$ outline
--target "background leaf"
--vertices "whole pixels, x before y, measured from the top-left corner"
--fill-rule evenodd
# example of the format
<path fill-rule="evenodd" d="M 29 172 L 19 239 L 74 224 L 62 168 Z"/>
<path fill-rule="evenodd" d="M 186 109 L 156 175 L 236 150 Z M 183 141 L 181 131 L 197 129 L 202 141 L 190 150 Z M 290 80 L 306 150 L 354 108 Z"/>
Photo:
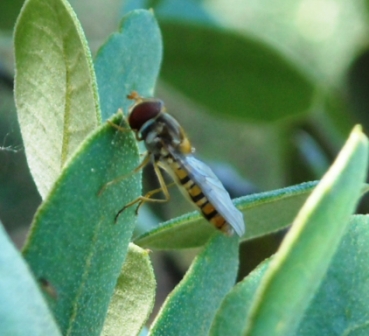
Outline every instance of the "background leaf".
<path fill-rule="evenodd" d="M 114 294 L 110 303 L 102 334 L 104 336 L 130 336 L 138 334 L 146 321 L 153 307 L 155 296 L 156 283 L 154 274 L 149 257 L 149 251 L 144 250 L 133 244 L 130 244 L 125 262 L 115 288 Z"/>
<path fill-rule="evenodd" d="M 37 335 L 61 335 L 50 311 L 27 265 L 7 236 L 0 222 L 0 243 L 1 247 L 0 258 L 0 299 L 1 303 L 0 308 L 0 329 L 2 335 L 16 335 L 20 336 Z"/>
<path fill-rule="evenodd" d="M 215 233 L 213 237 L 204 249 L 197 257 L 181 282 L 168 297 L 156 319 L 150 331 L 149 335 L 174 335 L 178 336 L 183 335 L 207 335 L 214 315 L 220 304 L 224 296 L 234 284 L 237 272 L 238 264 L 238 237 L 229 237 L 219 233 Z"/>
<path fill-rule="evenodd" d="M 42 197 L 44 198 L 59 175 L 66 161 L 86 136 L 98 125 L 100 118 L 96 88 L 90 53 L 81 28 L 73 11 L 66 0 L 52 0 L 46 2 L 42 0 L 27 0 L 18 19 L 15 32 L 15 50 L 16 70 L 15 95 L 20 125 L 28 163 L 35 182 Z"/>
<path fill-rule="evenodd" d="M 120 22 L 121 16 L 120 10 L 123 2 L 119 0 L 106 0 L 102 2 L 95 0 L 69 0 L 70 3 L 77 15 L 79 20 L 80 21 L 90 45 L 91 49 L 96 51 L 95 46 L 100 46 L 103 41 L 114 31 L 115 31 Z M 105 24 L 96 24 L 96 22 L 102 22 Z"/>
<path fill-rule="evenodd" d="M 3 30 L 7 29 L 8 30 L 12 30 L 17 16 L 21 8 L 24 1 L 25 0 L 16 0 L 12 1 L 2 1 L 0 5 L 0 29 Z"/>
<path fill-rule="evenodd" d="M 303 74 L 303 69 L 263 43 L 254 39 L 224 30 L 206 26 L 185 24 L 180 22 L 168 22 L 162 21 L 161 26 L 165 48 L 165 53 L 161 76 L 164 80 L 198 102 L 210 108 L 215 112 L 228 117 L 231 116 L 254 122 L 271 122 L 283 118 L 305 114 L 312 102 L 314 87 L 310 79 Z"/>
<path fill-rule="evenodd" d="M 310 196 L 297 216 L 291 229 L 286 236 L 259 289 L 248 319 L 246 335 L 287 335 L 295 331 L 304 313 L 321 282 L 349 222 L 349 217 L 353 212 L 358 202 L 367 169 L 368 143 L 360 128 L 356 127 L 335 162 Z"/>
<path fill-rule="evenodd" d="M 234 202 L 243 213 L 246 227 L 246 232 L 242 239 L 245 240 L 254 238 L 283 229 L 290 225 L 301 207 L 313 189 L 317 184 L 317 182 L 311 182 L 274 191 L 250 195 L 238 199 Z M 196 247 L 204 245 L 209 238 L 214 232 L 214 228 L 197 212 L 193 212 L 169 221 L 135 239 L 135 243 L 143 247 L 161 249 L 174 249 Z"/>
<path fill-rule="evenodd" d="M 133 170 L 138 164 L 138 156 L 136 143 L 131 132 L 119 132 L 106 123 L 86 141 L 66 167 L 48 197 L 39 209 L 34 219 L 29 238 L 24 249 L 24 255 L 36 278 L 47 280 L 57 293 L 57 299 L 50 298 L 50 304 L 63 334 L 74 335 L 100 335 L 108 306 L 125 257 L 135 223 L 135 216 L 133 207 L 123 212 L 116 225 L 114 219 L 119 209 L 140 194 L 140 174 L 135 175 L 109 187 L 101 195 L 97 195 L 104 184 Z M 120 115 L 113 121 L 119 123 L 123 122 Z"/>
<path fill-rule="evenodd" d="M 123 18 L 119 32 L 113 34 L 107 42 L 101 48 L 98 52 L 95 61 L 95 67 L 99 90 L 102 115 L 103 120 L 106 120 L 120 108 L 123 108 L 124 112 L 128 113 L 128 108 L 133 102 L 125 97 L 134 90 L 143 96 L 153 96 L 155 83 L 159 72 L 162 54 L 162 44 L 160 31 L 152 12 L 144 10 L 138 10 L 128 14 Z"/>

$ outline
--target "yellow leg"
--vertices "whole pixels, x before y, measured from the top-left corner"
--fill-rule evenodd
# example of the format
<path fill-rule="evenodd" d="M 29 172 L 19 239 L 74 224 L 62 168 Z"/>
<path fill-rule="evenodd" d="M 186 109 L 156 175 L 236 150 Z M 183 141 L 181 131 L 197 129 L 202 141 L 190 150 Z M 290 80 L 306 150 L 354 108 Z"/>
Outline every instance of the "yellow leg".
<path fill-rule="evenodd" d="M 121 132 L 126 132 L 133 131 L 129 128 L 126 128 L 116 124 L 109 120 L 105 121 L 111 126 L 117 130 Z M 118 111 L 122 116 L 122 117 L 128 125 L 128 121 L 127 118 L 124 113 L 122 109 L 120 108 L 119 107 Z"/>
<path fill-rule="evenodd" d="M 130 129 L 128 129 L 119 125 L 116 124 L 109 120 L 107 120 L 107 123 L 111 126 L 119 131 L 123 132 L 127 132 L 132 130 Z"/>
<path fill-rule="evenodd" d="M 150 161 L 150 154 L 147 153 L 145 157 L 138 167 L 137 166 L 134 170 L 127 174 L 119 177 L 113 180 L 108 182 L 102 186 L 98 193 L 99 196 L 110 186 L 119 182 L 123 180 L 136 173 L 145 167 Z"/>
<path fill-rule="evenodd" d="M 168 202 L 170 198 L 168 188 L 176 183 L 172 183 L 168 186 L 166 185 L 163 177 L 157 164 L 153 162 L 154 169 L 159 181 L 160 187 L 149 192 L 143 196 L 140 196 L 131 202 L 127 204 L 120 210 L 119 211 L 115 217 L 115 222 L 117 222 L 117 220 L 121 213 L 127 209 L 129 207 L 137 203 L 138 203 L 138 205 L 135 212 L 137 216 L 137 214 L 139 209 L 145 202 L 162 203 Z M 164 199 L 155 199 L 151 198 L 151 196 L 162 191 L 165 197 Z"/>
<path fill-rule="evenodd" d="M 164 203 L 169 201 L 170 197 L 170 195 L 168 191 L 168 188 L 174 186 L 176 182 L 173 182 L 168 185 L 166 185 L 163 181 L 165 188 L 161 187 L 150 191 L 143 196 L 139 197 L 137 202 L 139 203 L 139 204 L 136 209 L 136 214 L 137 216 L 140 207 L 146 202 L 150 202 L 155 203 L 155 202 L 160 203 Z M 165 196 L 165 199 L 155 199 L 151 198 L 153 195 L 159 193 L 159 192 L 163 192 Z"/>

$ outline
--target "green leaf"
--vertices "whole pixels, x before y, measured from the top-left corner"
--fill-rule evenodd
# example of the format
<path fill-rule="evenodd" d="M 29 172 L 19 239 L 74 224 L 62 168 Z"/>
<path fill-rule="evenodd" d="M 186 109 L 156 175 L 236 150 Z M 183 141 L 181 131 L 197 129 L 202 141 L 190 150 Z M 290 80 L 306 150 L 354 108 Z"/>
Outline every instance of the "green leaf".
<path fill-rule="evenodd" d="M 154 303 L 156 284 L 154 274 L 147 250 L 144 250 L 133 244 L 130 244 L 126 260 L 119 277 L 117 283 L 109 308 L 102 333 L 103 336 L 130 336 L 139 334 L 151 311 Z"/>
<path fill-rule="evenodd" d="M 168 297 L 154 323 L 149 335 L 164 335 L 168 336 L 173 335 L 177 336 L 184 335 L 207 335 L 214 316 L 223 298 L 233 285 L 237 274 L 238 262 L 238 238 L 226 236 L 220 233 L 216 233 L 204 249 L 197 257 L 181 282 Z"/>
<path fill-rule="evenodd" d="M 95 129 L 100 121 L 97 92 L 91 57 L 82 30 L 74 13 L 67 1 L 63 0 L 27 0 L 24 5 L 17 22 L 15 33 L 15 60 L 16 64 L 15 95 L 19 119 L 29 167 L 42 198 L 44 198 L 59 175 L 67 160 L 87 135 Z"/>
<path fill-rule="evenodd" d="M 156 80 L 159 72 L 162 54 L 162 42 L 159 28 L 152 12 L 144 10 L 137 10 L 126 15 L 123 19 L 119 32 L 113 34 L 106 43 L 99 51 L 95 60 L 95 66 L 96 74 L 99 90 L 101 108 L 103 120 L 106 120 L 120 108 L 126 113 L 132 102 L 125 97 L 134 90 L 143 96 L 153 96 L 154 89 Z"/>
<path fill-rule="evenodd" d="M 105 124 L 86 140 L 66 166 L 47 198 L 36 213 L 29 238 L 24 249 L 24 255 L 37 279 L 44 279 L 56 290 L 57 300 L 50 298 L 50 304 L 63 334 L 74 335 L 100 335 L 106 312 L 125 258 L 129 242 L 135 223 L 134 207 L 129 208 L 121 214 L 117 223 L 113 220 L 120 208 L 140 195 L 140 173 L 110 186 L 101 193 L 102 187 L 109 181 L 131 172 L 138 164 L 139 160 L 136 142 L 131 132 L 119 132 L 108 124 Z M 123 123 L 122 116 L 118 115 L 113 121 L 118 124 Z"/>
<path fill-rule="evenodd" d="M 305 313 L 297 332 L 292 334 L 301 336 L 340 335 L 365 335 L 368 327 L 368 307 L 367 302 L 369 278 L 367 263 L 367 258 L 369 251 L 369 216 L 353 216 L 346 232 L 324 278 L 309 307 Z M 267 260 L 237 285 L 233 289 L 225 298 L 215 317 L 211 330 L 210 335 L 238 335 L 242 333 L 245 318 L 250 308 L 258 287 L 272 260 Z"/>
<path fill-rule="evenodd" d="M 257 289 L 258 289 L 260 282 L 266 271 L 270 263 L 270 258 L 261 264 L 231 290 L 224 299 L 214 319 L 209 335 L 213 336 L 234 335 L 241 335 L 244 328 L 245 317 L 249 311 Z"/>
<path fill-rule="evenodd" d="M 170 22 L 161 22 L 161 27 L 163 34 L 163 40 L 166 50 L 161 76 L 166 81 L 190 97 L 221 115 L 226 117 L 231 116 L 254 122 L 272 122 L 288 117 L 297 117 L 305 114 L 312 102 L 314 91 L 314 84 L 302 73 L 302 69 L 276 51 L 257 40 L 225 30 L 197 25 Z"/>
<path fill-rule="evenodd" d="M 360 127 L 356 127 L 335 162 L 312 193 L 300 211 L 269 268 L 257 292 L 255 301 L 248 318 L 246 335 L 287 335 L 292 333 L 296 330 L 304 312 L 321 282 L 349 222 L 349 217 L 353 213 L 358 202 L 367 169 L 368 144 L 367 139 L 362 133 Z"/>
<path fill-rule="evenodd" d="M 27 265 L 7 236 L 0 222 L 0 244 L 1 248 L 0 259 L 0 299 L 1 303 L 0 308 L 0 329 L 2 335 L 15 335 L 19 336 L 40 335 L 61 335 L 44 299 Z"/>
<path fill-rule="evenodd" d="M 338 250 L 322 283 L 319 289 L 307 311 L 305 312 L 303 320 L 296 334 L 300 336 L 341 335 L 367 335 L 369 310 L 368 301 L 369 271 L 368 265 L 369 243 L 369 216 L 353 216 L 348 227 L 348 230 L 343 238 Z"/>
<path fill-rule="evenodd" d="M 161 21 L 165 19 L 168 20 L 186 22 L 195 22 L 203 24 L 212 25 L 217 25 L 215 19 L 203 5 L 200 1 L 184 0 L 178 0 L 174 2 L 170 0 L 164 1 L 158 1 L 154 9 L 156 14 Z M 147 2 L 150 4 L 150 1 Z"/>
<path fill-rule="evenodd" d="M 12 1 L 1 1 L 0 4 L 0 28 L 3 32 L 7 30 L 11 31 L 13 29 L 15 21 L 24 1 L 22 0 L 14 0 Z"/>
<path fill-rule="evenodd" d="M 290 225 L 296 215 L 308 196 L 317 184 L 317 182 L 310 182 L 278 190 L 245 196 L 236 200 L 235 203 L 239 209 L 243 212 L 246 225 L 246 232 L 242 239 L 246 240 L 258 237 L 285 228 Z M 141 247 L 161 249 L 175 249 L 203 246 L 215 230 L 198 212 L 193 212 L 169 221 L 135 239 L 135 243 Z"/>

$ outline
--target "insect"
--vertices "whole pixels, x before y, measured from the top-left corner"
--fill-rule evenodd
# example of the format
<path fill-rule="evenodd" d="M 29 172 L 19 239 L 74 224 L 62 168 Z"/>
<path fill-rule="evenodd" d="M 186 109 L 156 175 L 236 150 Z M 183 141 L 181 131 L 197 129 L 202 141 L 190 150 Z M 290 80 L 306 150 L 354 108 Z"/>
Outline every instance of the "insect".
<path fill-rule="evenodd" d="M 137 172 L 151 161 L 160 184 L 160 188 L 139 197 L 123 207 L 119 212 L 116 217 L 127 208 L 137 203 L 139 208 L 145 202 L 167 202 L 170 196 L 159 167 L 168 172 L 184 194 L 200 211 L 205 218 L 218 229 L 229 235 L 235 232 L 240 236 L 244 235 L 245 228 L 242 214 L 233 204 L 229 195 L 217 177 L 207 165 L 197 159 L 192 155 L 193 149 L 190 142 L 181 126 L 172 116 L 165 112 L 164 104 L 160 99 L 140 97 L 135 91 L 127 97 L 136 101 L 131 108 L 128 117 L 128 124 L 135 134 L 138 141 L 143 141 L 148 152 L 142 162 L 133 172 Z M 159 192 L 163 192 L 165 199 L 154 199 L 150 197 Z M 112 124 L 117 128 L 121 127 Z"/>

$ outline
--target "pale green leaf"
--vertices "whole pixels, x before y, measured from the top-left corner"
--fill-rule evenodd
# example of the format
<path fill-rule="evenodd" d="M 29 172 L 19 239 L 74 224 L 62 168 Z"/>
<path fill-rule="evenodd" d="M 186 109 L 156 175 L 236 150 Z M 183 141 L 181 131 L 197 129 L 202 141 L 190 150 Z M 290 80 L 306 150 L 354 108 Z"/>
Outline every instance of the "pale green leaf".
<path fill-rule="evenodd" d="M 309 307 L 305 313 L 302 322 L 295 335 L 302 336 L 341 335 L 351 336 L 357 335 L 368 335 L 369 319 L 368 291 L 369 281 L 369 269 L 368 265 L 369 245 L 369 216 L 355 215 L 351 220 L 347 231 L 344 236 L 337 252 L 333 259 L 329 269 L 319 289 Z"/>
<path fill-rule="evenodd" d="M 324 276 L 349 222 L 350 215 L 354 212 L 359 199 L 367 171 L 368 145 L 367 139 L 363 134 L 360 127 L 356 127 L 334 163 L 310 196 L 300 211 L 276 256 L 272 262 L 256 294 L 254 302 L 247 320 L 245 335 L 287 335 L 294 333 L 300 322 L 304 313 Z"/>
<path fill-rule="evenodd" d="M 91 58 L 82 30 L 74 13 L 67 1 L 63 0 L 27 0 L 24 5 L 16 25 L 15 34 L 15 58 L 16 66 L 15 89 L 15 96 L 21 130 L 29 167 L 42 198 L 44 198 L 59 175 L 65 163 L 85 137 L 96 128 L 100 120 L 97 91 Z"/>
<path fill-rule="evenodd" d="M 125 263 L 117 282 L 113 296 L 110 303 L 102 334 L 104 336 L 130 336 L 139 334 L 151 311 L 154 303 L 155 295 L 156 283 L 153 271 L 149 257 L 149 252 L 140 248 L 134 244 L 130 244 Z"/>
<path fill-rule="evenodd" d="M 338 249 L 320 286 L 307 310 L 297 331 L 290 335 L 303 336 L 342 335 L 367 335 L 369 310 L 368 302 L 369 270 L 367 266 L 367 258 L 369 251 L 369 216 L 356 215 L 351 218 L 347 231 L 343 237 Z M 272 259 L 264 262 L 248 276 L 235 286 L 225 298 L 214 320 L 211 330 L 210 335 L 214 336 L 233 335 L 240 335 L 245 322 L 245 317 L 248 313 L 260 283 Z"/>

